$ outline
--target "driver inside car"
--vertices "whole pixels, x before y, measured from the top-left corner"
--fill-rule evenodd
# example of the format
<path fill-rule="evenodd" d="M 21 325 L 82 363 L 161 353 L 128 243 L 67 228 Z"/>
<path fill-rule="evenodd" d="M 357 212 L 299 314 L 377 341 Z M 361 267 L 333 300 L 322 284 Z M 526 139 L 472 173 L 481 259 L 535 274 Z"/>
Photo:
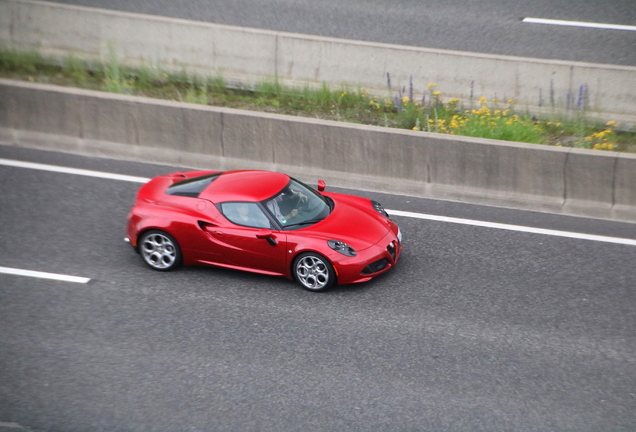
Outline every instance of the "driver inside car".
<path fill-rule="evenodd" d="M 307 204 L 308 200 L 307 196 L 299 191 L 295 191 L 287 187 L 278 195 L 266 203 L 267 207 L 274 215 L 277 220 L 284 224 L 291 220 L 299 214 L 301 207 Z"/>

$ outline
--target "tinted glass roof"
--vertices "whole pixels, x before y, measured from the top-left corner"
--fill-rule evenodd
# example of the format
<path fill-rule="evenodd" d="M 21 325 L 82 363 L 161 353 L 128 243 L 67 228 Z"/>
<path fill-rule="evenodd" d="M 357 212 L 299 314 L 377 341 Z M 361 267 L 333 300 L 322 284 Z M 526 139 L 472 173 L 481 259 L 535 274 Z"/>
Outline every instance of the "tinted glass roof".
<path fill-rule="evenodd" d="M 198 197 L 203 190 L 221 174 L 219 172 L 214 174 L 191 178 L 175 183 L 166 190 L 166 193 L 170 195 L 174 195 L 192 197 Z"/>

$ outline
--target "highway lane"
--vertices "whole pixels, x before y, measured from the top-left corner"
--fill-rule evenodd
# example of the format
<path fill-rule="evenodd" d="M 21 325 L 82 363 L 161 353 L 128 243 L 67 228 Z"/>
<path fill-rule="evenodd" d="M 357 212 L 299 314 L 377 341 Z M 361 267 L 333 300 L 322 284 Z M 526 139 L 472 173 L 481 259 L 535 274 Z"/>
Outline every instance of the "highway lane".
<path fill-rule="evenodd" d="M 632 0 L 612 0 L 601 2 L 589 0 L 540 0 L 521 2 L 490 0 L 474 2 L 464 0 L 430 1 L 398 0 L 352 0 L 344 2 L 339 0 L 197 0 L 176 0 L 168 1 L 146 0 L 56 0 L 57 2 L 242 26 L 341 38 L 443 49 L 542 58 L 626 65 L 636 65 L 636 31 L 608 30 L 522 23 L 526 17 L 636 26 L 636 10 Z"/>
<path fill-rule="evenodd" d="M 307 293 L 290 281 L 218 269 L 188 268 L 167 275 L 149 270 L 122 240 L 126 215 L 140 184 L 128 182 L 0 166 L 0 266 L 26 268 L 92 278 L 88 284 L 75 284 L 0 274 L 0 423 L 15 423 L 36 431 L 143 430 L 587 430 L 630 430 L 636 425 L 636 311 L 634 262 L 636 247 L 397 217 L 405 235 L 405 252 L 396 270 L 374 281 L 321 294 Z M 615 236 L 636 238 L 634 225 L 359 192 L 382 201 L 388 208 Z M 0 157 L 145 177 L 164 173 L 176 168 L 0 146 Z"/>

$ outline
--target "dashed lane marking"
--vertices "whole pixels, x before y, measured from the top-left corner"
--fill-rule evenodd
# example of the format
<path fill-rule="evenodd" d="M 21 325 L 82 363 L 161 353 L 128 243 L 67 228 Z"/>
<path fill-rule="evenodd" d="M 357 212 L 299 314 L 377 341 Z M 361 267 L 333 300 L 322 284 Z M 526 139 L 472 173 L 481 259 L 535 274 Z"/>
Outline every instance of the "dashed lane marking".
<path fill-rule="evenodd" d="M 454 218 L 450 217 L 409 212 L 394 210 L 387 210 L 388 214 L 399 216 L 452 223 L 507 230 L 514 231 L 563 237 L 596 241 L 636 246 L 636 240 L 632 239 L 604 236 L 555 230 L 537 228 L 475 220 Z"/>
<path fill-rule="evenodd" d="M 13 268 L 4 267 L 0 267 L 0 274 L 4 274 L 37 278 L 61 281 L 67 282 L 84 284 L 88 283 L 92 279 L 83 277 L 72 276 L 60 274 L 35 271 Z"/>
<path fill-rule="evenodd" d="M 600 23 L 588 22 L 574 21 L 547 19 L 527 17 L 521 21 L 525 23 L 542 24 L 568 26 L 591 28 L 601 29 L 618 30 L 636 31 L 636 26 Z"/>
<path fill-rule="evenodd" d="M 24 426 L 23 428 L 19 423 L 11 422 L 0 422 L 0 428 L 19 429 L 20 429 L 24 430 Z"/>
<path fill-rule="evenodd" d="M 44 164 L 19 161 L 4 159 L 0 159 L 0 165 L 32 169 L 78 175 L 101 178 L 124 181 L 141 183 L 145 183 L 150 179 L 146 178 L 124 175 L 104 172 L 80 169 L 59 166 Z"/>

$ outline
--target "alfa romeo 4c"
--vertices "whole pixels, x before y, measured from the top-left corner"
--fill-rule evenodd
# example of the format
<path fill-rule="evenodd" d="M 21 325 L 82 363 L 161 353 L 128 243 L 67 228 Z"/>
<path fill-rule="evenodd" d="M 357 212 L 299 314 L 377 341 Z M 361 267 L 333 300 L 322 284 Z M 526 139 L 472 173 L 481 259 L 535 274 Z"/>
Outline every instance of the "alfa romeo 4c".
<path fill-rule="evenodd" d="M 367 281 L 394 267 L 402 250 L 401 232 L 380 204 L 372 200 L 349 195 L 326 192 L 323 180 L 314 189 L 282 173 L 263 171 L 191 171 L 175 173 L 154 178 L 140 188 L 136 201 L 129 214 L 126 241 L 130 243 L 149 267 L 161 271 L 170 271 L 181 265 L 210 265 L 294 279 L 306 289 L 313 291 L 326 290 L 334 284 L 347 284 Z"/>

